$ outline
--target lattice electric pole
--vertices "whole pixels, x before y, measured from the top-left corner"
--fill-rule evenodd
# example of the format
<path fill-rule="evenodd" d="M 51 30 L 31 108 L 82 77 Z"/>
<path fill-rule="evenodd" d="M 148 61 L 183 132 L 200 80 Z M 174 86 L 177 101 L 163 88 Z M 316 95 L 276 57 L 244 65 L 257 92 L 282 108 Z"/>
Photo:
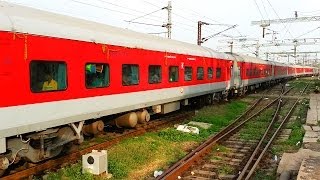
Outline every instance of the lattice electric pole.
<path fill-rule="evenodd" d="M 209 25 L 209 23 L 203 22 L 202 21 L 198 21 L 198 34 L 197 41 L 197 45 L 201 46 L 202 42 L 202 25 Z"/>
<path fill-rule="evenodd" d="M 167 29 L 167 35 L 168 39 L 171 39 L 172 27 L 172 15 L 171 17 L 172 10 L 172 6 L 171 1 L 168 1 L 168 6 L 163 8 L 166 9 L 167 9 L 168 13 L 168 21 L 166 25 L 165 26 Z"/>

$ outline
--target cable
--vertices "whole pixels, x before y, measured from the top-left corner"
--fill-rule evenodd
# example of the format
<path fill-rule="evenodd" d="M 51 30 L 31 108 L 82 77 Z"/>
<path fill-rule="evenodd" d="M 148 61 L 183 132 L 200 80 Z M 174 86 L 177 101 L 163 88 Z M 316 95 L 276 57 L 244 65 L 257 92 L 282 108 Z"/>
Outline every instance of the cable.
<path fill-rule="evenodd" d="M 144 17 L 152 14 L 160 11 L 164 9 L 165 8 L 161 8 L 161 9 L 156 10 L 149 13 L 143 15 L 130 20 L 127 22 L 132 22 L 133 21 Z"/>
<path fill-rule="evenodd" d="M 127 22 L 137 24 L 145 25 L 154 26 L 163 27 L 164 25 L 151 24 L 147 23 L 138 22 L 126 21 Z"/>
<path fill-rule="evenodd" d="M 270 20 L 270 19 L 266 10 L 266 8 L 263 1 L 265 0 L 261 0 L 264 10 L 268 19 Z"/>
<path fill-rule="evenodd" d="M 135 14 L 133 14 L 125 12 L 112 9 L 101 6 L 96 6 L 98 5 L 91 4 L 76 0 L 70 0 L 76 3 L 79 3 L 80 4 L 89 6 L 101 9 L 103 9 L 118 13 L 131 16 L 138 16 Z M 148 18 L 150 17 L 146 17 L 143 19 L 146 19 L 154 21 L 159 21 L 158 19 Z"/>
<path fill-rule="evenodd" d="M 267 0 L 268 3 L 275 13 L 280 20 L 281 18 L 280 17 L 272 5 L 269 0 Z M 292 38 L 293 38 L 293 36 L 288 28 L 288 31 Z M 287 26 L 286 24 L 285 24 L 283 24 L 286 30 Z M 282 21 L 282 23 L 283 23 L 283 22 Z"/>
<path fill-rule="evenodd" d="M 256 6 L 263 20 L 264 19 L 265 19 L 256 1 L 257 0 L 254 0 Z"/>
<path fill-rule="evenodd" d="M 320 26 L 307 32 L 296 37 L 295 39 L 299 38 L 310 33 L 315 31 L 320 28 Z"/>
<path fill-rule="evenodd" d="M 103 0 L 95 0 L 98 1 L 108 4 L 118 7 L 126 9 L 132 11 L 143 14 L 145 14 L 145 12 L 139 11 L 135 9 L 127 8 L 129 7 L 122 6 L 118 4 L 113 3 Z M 161 17 L 153 15 L 150 16 L 156 17 L 161 19 Z"/>

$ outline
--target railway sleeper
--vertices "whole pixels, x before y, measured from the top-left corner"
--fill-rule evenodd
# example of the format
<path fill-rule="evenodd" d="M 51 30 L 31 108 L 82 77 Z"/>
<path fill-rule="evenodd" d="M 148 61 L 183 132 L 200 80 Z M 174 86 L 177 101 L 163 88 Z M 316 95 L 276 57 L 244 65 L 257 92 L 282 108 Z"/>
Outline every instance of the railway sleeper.
<path fill-rule="evenodd" d="M 222 160 L 216 160 L 212 159 L 211 158 L 210 163 L 213 163 L 219 165 L 228 165 L 237 167 L 241 167 L 240 166 L 242 160 L 241 159 L 239 163 L 239 160 L 235 161 L 229 161 L 224 159 Z M 232 158 L 228 158 L 229 160 Z"/>
<path fill-rule="evenodd" d="M 245 146 L 234 144 L 230 144 L 229 146 L 228 144 L 228 149 L 249 149 L 247 150 L 251 149 L 252 146 Z"/>
<path fill-rule="evenodd" d="M 209 171 L 219 168 L 218 167 L 216 164 L 209 163 L 207 163 L 203 165 L 202 168 L 203 169 Z"/>
<path fill-rule="evenodd" d="M 250 146 L 258 144 L 257 143 L 257 141 L 250 141 L 244 142 L 237 140 L 227 140 L 224 144 L 228 145 L 226 146 L 233 145 L 237 145 L 248 146 L 246 145 Z"/>
<path fill-rule="evenodd" d="M 191 171 L 195 174 L 194 175 L 206 178 L 214 178 L 218 175 L 216 173 L 211 171 L 201 170 L 197 169 L 199 170 L 195 170 Z"/>
<path fill-rule="evenodd" d="M 236 178 L 236 175 L 232 174 L 219 174 L 219 179 L 222 180 L 232 180 Z"/>
<path fill-rule="evenodd" d="M 232 151 L 238 153 L 245 153 L 252 152 L 252 150 L 250 149 L 238 149 L 228 148 Z"/>
<path fill-rule="evenodd" d="M 187 176 L 182 179 L 187 180 L 214 180 L 216 179 L 202 177 L 196 176 Z M 217 178 L 216 180 L 218 180 Z"/>

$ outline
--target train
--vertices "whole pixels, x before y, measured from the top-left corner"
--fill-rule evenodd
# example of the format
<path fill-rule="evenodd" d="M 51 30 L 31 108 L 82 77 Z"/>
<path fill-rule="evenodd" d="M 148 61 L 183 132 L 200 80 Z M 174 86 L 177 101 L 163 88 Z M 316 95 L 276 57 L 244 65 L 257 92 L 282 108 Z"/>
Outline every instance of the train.
<path fill-rule="evenodd" d="M 84 134 L 95 133 L 102 130 L 106 122 L 100 120 L 114 115 L 115 120 L 110 122 L 119 127 L 134 127 L 138 122 L 147 122 L 153 114 L 166 114 L 192 104 L 210 104 L 216 99 L 224 99 L 229 96 L 244 95 L 248 90 L 296 77 L 318 75 L 319 69 L 314 67 L 284 64 L 233 53 L 217 52 L 209 48 L 132 31 L 103 24 L 23 6 L 0 0 L 0 76 L 1 88 L 0 115 L 1 119 L 0 134 L 0 173 L 4 171 L 19 160 L 23 160 L 35 163 L 57 156 L 68 143 L 82 143 Z"/>

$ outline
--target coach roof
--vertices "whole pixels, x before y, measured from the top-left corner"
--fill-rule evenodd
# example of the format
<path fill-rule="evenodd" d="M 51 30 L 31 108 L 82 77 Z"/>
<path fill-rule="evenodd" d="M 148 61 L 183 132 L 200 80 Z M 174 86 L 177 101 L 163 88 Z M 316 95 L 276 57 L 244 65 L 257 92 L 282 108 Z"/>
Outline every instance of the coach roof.
<path fill-rule="evenodd" d="M 140 33 L 99 23 L 68 16 L 45 11 L 33 8 L 10 3 L 8 2 L 0 1 L 0 30 L 5 31 L 12 31 L 31 34 L 68 39 L 84 41 L 122 46 L 134 48 L 138 48 L 151 50 L 168 52 L 181 54 L 185 54 L 197 56 L 212 57 L 223 59 L 227 55 L 215 51 L 211 49 L 183 42 L 159 37 L 152 35 Z"/>

